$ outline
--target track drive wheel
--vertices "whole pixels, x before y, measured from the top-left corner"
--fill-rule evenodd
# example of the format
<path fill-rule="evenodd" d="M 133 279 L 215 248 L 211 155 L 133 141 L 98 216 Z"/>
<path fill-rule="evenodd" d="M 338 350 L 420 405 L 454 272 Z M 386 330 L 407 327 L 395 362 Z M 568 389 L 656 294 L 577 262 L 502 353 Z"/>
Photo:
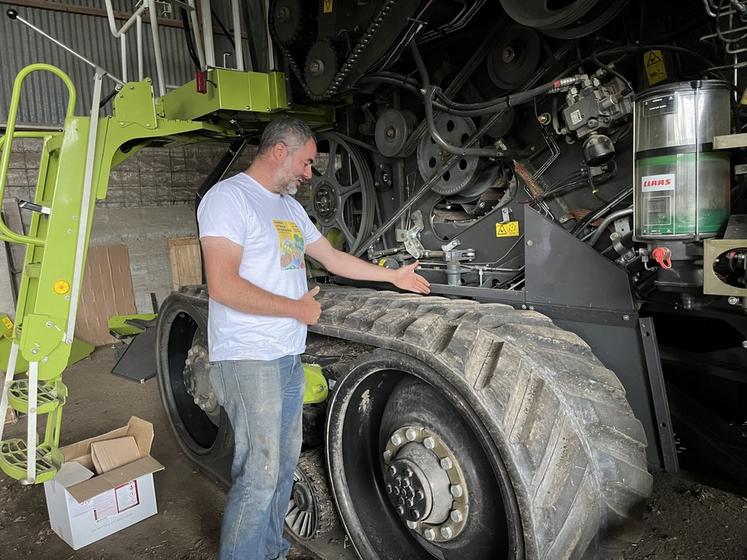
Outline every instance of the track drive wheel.
<path fill-rule="evenodd" d="M 651 478 L 646 469 L 645 433 L 632 413 L 618 378 L 601 364 L 580 337 L 558 328 L 543 315 L 502 305 L 326 286 L 319 297 L 324 312 L 313 331 L 381 348 L 358 358 L 347 375 L 339 380 L 329 403 L 326 447 L 332 491 L 345 529 L 362 559 L 582 559 L 618 558 L 640 535 L 640 517 L 651 488 Z"/>
<path fill-rule="evenodd" d="M 190 460 L 226 484 L 230 483 L 230 465 L 233 449 L 233 439 L 230 423 L 224 411 L 217 404 L 208 378 L 207 329 L 208 300 L 204 289 L 190 287 L 169 296 L 163 303 L 158 315 L 156 338 L 157 374 L 160 396 L 170 424 L 182 449 Z"/>

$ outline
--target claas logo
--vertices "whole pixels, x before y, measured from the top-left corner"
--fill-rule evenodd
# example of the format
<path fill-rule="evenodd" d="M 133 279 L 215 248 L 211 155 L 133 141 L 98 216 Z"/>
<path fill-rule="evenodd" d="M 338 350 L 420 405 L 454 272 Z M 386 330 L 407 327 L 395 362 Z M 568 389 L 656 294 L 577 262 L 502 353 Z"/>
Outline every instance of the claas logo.
<path fill-rule="evenodd" d="M 672 178 L 665 178 L 663 179 L 647 179 L 643 181 L 643 187 L 666 186 L 672 185 Z"/>

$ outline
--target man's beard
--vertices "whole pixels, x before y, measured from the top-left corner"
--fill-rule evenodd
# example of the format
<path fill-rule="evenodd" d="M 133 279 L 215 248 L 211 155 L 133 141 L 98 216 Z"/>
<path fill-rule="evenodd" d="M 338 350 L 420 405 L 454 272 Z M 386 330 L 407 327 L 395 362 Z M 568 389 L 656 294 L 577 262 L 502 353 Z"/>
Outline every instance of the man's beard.
<path fill-rule="evenodd" d="M 293 196 L 297 193 L 298 189 L 297 185 L 295 180 L 287 183 L 279 187 L 279 194 Z"/>
<path fill-rule="evenodd" d="M 276 182 L 279 194 L 294 196 L 298 190 L 297 182 L 300 180 L 296 178 L 288 178 L 288 171 L 290 167 L 290 162 L 286 162 L 278 171 Z"/>

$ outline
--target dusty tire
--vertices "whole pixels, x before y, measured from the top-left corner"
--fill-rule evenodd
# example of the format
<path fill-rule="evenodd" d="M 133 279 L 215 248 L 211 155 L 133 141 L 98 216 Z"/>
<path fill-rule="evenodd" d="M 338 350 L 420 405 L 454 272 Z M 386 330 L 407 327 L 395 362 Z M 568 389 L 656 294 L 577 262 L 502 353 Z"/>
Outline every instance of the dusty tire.
<path fill-rule="evenodd" d="M 177 293 L 173 293 L 165 299 L 159 311 L 156 329 L 157 376 L 161 400 L 169 422 L 180 446 L 189 459 L 226 485 L 230 483 L 230 463 L 233 451 L 233 436 L 229 421 L 222 407 L 213 420 L 195 404 L 185 385 L 184 374 L 188 353 L 198 339 L 206 347 L 207 334 L 207 297 L 203 289 L 188 287 Z"/>
<path fill-rule="evenodd" d="M 329 405 L 326 446 L 333 492 L 343 523 L 361 558 L 519 558 L 551 560 L 619 557 L 640 536 L 640 515 L 651 488 L 651 478 L 646 469 L 644 432 L 625 399 L 624 390 L 615 375 L 604 367 L 580 338 L 553 325 L 546 316 L 501 305 L 341 288 L 327 288 L 321 292 L 322 318 L 313 331 L 384 348 L 359 359 L 347 376 L 338 382 Z M 387 440 L 395 422 L 426 424 L 447 414 L 452 416 L 436 434 L 460 465 L 467 490 L 477 480 L 491 479 L 473 492 L 468 505 L 480 526 L 470 528 L 475 518 L 470 516 L 459 534 L 440 543 L 424 538 L 422 525 L 417 531 L 409 528 L 389 498 L 384 452 L 392 449 Z M 419 412 L 405 411 L 393 420 L 385 416 L 388 400 L 398 397 L 401 382 L 426 384 L 432 394 L 419 404 L 411 398 L 405 401 Z M 494 536 L 492 540 L 474 541 L 477 534 Z M 497 514 L 484 505 L 501 502 Z"/>

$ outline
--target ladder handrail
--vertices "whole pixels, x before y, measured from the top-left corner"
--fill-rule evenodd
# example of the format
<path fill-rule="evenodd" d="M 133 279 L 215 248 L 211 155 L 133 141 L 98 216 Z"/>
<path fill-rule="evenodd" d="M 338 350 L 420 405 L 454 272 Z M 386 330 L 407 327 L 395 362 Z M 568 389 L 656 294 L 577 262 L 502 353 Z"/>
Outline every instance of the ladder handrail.
<path fill-rule="evenodd" d="M 64 72 L 58 68 L 49 64 L 37 63 L 26 66 L 21 70 L 15 79 L 10 101 L 5 135 L 0 138 L 0 191 L 0 205 L 3 203 L 12 147 L 12 141 L 14 137 L 42 137 L 50 134 L 46 132 L 14 132 L 20 103 L 21 92 L 24 80 L 33 72 L 42 71 L 50 72 L 62 80 L 68 90 L 69 96 L 67 110 L 65 118 L 73 117 L 77 94 L 75 87 L 70 77 Z M 9 241 L 39 246 L 45 246 L 45 240 L 31 236 L 19 234 L 10 229 L 0 216 L 0 233 Z"/>

